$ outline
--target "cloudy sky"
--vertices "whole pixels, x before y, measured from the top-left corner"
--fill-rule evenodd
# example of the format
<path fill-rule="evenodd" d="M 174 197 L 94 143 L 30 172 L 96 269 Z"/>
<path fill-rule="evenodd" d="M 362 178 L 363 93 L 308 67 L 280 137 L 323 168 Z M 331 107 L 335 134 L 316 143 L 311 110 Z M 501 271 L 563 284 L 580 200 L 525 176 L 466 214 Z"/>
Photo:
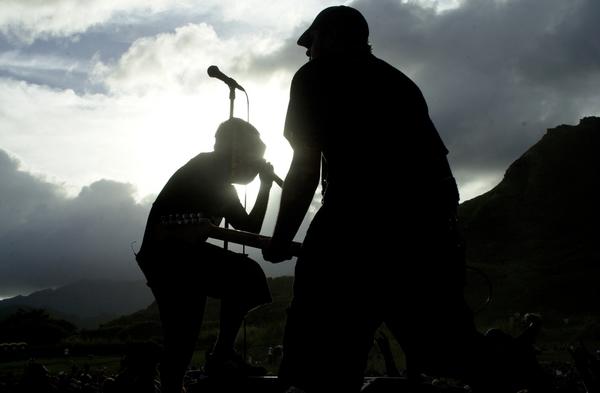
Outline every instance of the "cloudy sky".
<path fill-rule="evenodd" d="M 291 161 L 291 149 L 281 135 L 291 76 L 307 59 L 295 40 L 322 8 L 341 2 L 311 0 L 266 2 L 255 0 L 86 0 L 0 0 L 0 272 L 0 298 L 67 283 L 85 277 L 142 278 L 132 258 L 130 243 L 140 240 L 150 203 L 172 172 L 200 151 L 211 151 L 215 128 L 229 116 L 228 87 L 206 75 L 207 67 L 214 64 L 242 84 L 250 95 L 250 121 L 259 129 L 268 146 L 267 157 L 283 178 Z M 431 115 L 450 151 L 449 157 L 464 201 L 490 189 L 500 180 L 508 165 L 541 137 L 548 128 L 600 113 L 600 2 L 591 0 L 359 0 L 343 3 L 360 9 L 370 23 L 373 53 L 403 70 L 420 86 L 428 102 Z M 269 235 L 280 192 L 274 188 L 264 233 Z M 272 275 L 291 273 L 292 263 L 263 267 Z M 235 116 L 247 118 L 244 94 L 238 94 Z M 246 191 L 251 202 L 257 188 L 254 184 Z"/>

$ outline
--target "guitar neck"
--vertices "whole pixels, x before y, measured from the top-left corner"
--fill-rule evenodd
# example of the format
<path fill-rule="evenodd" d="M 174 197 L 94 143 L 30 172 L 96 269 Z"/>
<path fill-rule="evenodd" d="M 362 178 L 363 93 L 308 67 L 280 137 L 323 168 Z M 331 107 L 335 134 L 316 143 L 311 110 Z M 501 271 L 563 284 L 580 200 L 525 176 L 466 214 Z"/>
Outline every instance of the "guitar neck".
<path fill-rule="evenodd" d="M 195 239 L 199 240 L 207 237 L 219 240 L 226 241 L 259 249 L 263 249 L 268 245 L 271 238 L 267 236 L 263 236 L 255 233 L 232 229 L 222 228 L 215 225 L 209 220 L 195 215 L 188 214 L 161 216 L 161 228 L 171 228 L 168 232 L 174 233 L 175 227 L 179 237 L 183 236 L 191 241 Z M 290 252 L 294 257 L 299 255 L 302 244 L 298 242 L 292 242 Z"/>
<path fill-rule="evenodd" d="M 264 249 L 271 239 L 270 237 L 249 232 L 218 227 L 213 225 L 207 233 L 208 237 L 216 239 L 230 242 L 260 249 Z M 292 242 L 291 249 L 292 256 L 298 256 L 301 248 L 302 244 L 298 242 Z"/>

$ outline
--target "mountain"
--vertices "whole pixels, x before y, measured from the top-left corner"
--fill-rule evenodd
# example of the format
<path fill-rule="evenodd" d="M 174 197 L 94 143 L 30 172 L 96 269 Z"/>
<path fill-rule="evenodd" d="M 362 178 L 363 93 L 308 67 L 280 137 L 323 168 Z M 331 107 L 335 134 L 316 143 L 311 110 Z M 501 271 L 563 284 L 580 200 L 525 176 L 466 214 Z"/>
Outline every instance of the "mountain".
<path fill-rule="evenodd" d="M 75 283 L 54 289 L 47 289 L 35 292 L 27 296 L 18 296 L 0 301 L 0 316 L 14 312 L 19 307 L 28 309 L 33 308 L 47 309 L 52 315 L 65 319 L 80 327 L 91 328 L 122 315 L 129 314 L 148 306 L 153 300 L 152 293 L 143 281 L 83 280 Z"/>
<path fill-rule="evenodd" d="M 597 314 L 600 309 L 600 251 L 598 247 L 600 216 L 600 117 L 583 118 L 577 126 L 564 125 L 548 130 L 541 140 L 533 146 L 509 167 L 500 183 L 487 193 L 463 203 L 460 207 L 459 214 L 467 244 L 467 263 L 483 270 L 494 282 L 494 303 L 490 307 L 501 313 L 541 311 L 565 318 L 576 315 Z"/>

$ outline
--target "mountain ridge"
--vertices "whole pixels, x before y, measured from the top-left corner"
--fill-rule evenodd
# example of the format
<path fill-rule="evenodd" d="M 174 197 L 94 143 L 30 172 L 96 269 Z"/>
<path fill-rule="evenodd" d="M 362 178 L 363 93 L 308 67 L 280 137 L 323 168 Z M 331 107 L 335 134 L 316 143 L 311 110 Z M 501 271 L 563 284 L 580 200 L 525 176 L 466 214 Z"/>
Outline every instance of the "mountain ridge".
<path fill-rule="evenodd" d="M 25 296 L 20 295 L 0 301 L 0 313 L 5 314 L 18 308 L 38 308 L 45 309 L 56 315 L 73 323 L 78 327 L 95 328 L 100 324 L 121 316 L 135 312 L 149 305 L 153 300 L 152 293 L 143 280 L 129 281 L 123 281 L 103 279 L 86 279 L 54 289 L 44 289 Z"/>
<path fill-rule="evenodd" d="M 463 203 L 459 209 L 459 216 L 467 244 L 467 262 L 488 271 L 497 289 L 495 306 L 505 310 L 525 312 L 527 308 L 566 315 L 584 312 L 597 313 L 600 309 L 600 291 L 594 282 L 600 275 L 600 252 L 596 244 L 598 236 L 597 226 L 600 221 L 600 209 L 597 202 L 600 197 L 600 117 L 582 118 L 578 125 L 562 125 L 548 130 L 542 138 L 509 166 L 502 181 L 490 191 Z"/>

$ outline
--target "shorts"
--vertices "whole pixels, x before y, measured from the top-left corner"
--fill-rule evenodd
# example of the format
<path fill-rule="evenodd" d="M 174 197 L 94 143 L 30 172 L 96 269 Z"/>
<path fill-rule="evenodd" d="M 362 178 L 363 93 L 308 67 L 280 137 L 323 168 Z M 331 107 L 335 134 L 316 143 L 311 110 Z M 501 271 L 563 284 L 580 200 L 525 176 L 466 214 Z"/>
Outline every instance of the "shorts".
<path fill-rule="evenodd" d="M 188 244 L 179 245 L 174 244 L 163 244 L 158 247 L 143 248 L 137 256 L 137 261 L 146 277 L 148 282 L 156 296 L 193 297 L 202 296 L 235 301 L 248 311 L 260 305 L 271 302 L 270 292 L 264 272 L 257 262 L 244 255 L 233 252 L 208 243 L 202 243 L 193 247 Z"/>

